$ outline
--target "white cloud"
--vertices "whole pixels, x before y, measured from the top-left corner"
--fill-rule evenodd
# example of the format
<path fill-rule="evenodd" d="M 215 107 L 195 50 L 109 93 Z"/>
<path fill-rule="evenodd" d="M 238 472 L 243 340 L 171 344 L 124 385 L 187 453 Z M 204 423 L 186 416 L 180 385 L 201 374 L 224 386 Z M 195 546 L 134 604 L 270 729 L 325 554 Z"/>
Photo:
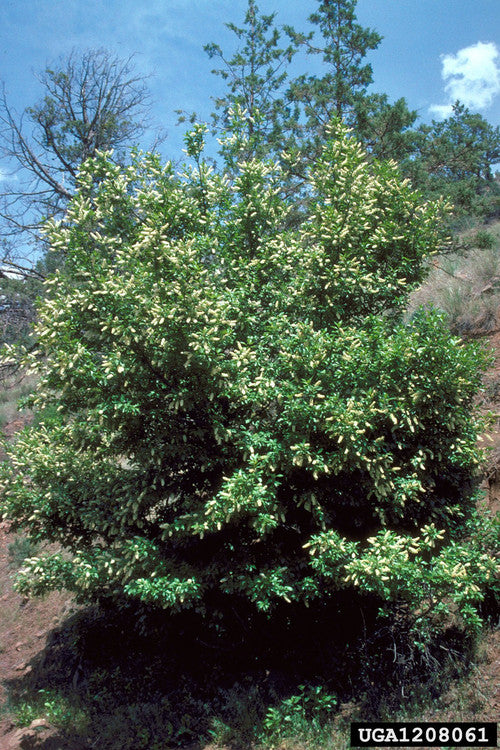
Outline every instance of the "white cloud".
<path fill-rule="evenodd" d="M 434 115 L 439 119 L 445 119 L 453 114 L 453 106 L 450 104 L 447 105 L 431 105 L 429 108 L 429 112 Z"/>
<path fill-rule="evenodd" d="M 459 50 L 456 55 L 448 54 L 441 56 L 442 66 L 442 77 L 445 83 L 444 87 L 448 102 L 444 105 L 433 105 L 429 108 L 432 113 L 440 117 L 447 117 L 451 112 L 451 105 L 458 100 L 470 109 L 475 110 L 485 109 L 491 105 L 494 99 L 500 92 L 500 68 L 498 62 L 500 58 L 500 52 L 496 44 L 489 42 L 479 42 L 474 45 Z"/>

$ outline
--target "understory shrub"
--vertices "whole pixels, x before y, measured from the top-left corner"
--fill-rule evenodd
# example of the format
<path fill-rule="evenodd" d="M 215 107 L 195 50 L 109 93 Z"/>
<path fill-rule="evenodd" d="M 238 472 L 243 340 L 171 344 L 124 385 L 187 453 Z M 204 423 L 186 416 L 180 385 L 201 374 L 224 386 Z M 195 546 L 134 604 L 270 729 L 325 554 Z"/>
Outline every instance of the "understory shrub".
<path fill-rule="evenodd" d="M 215 629 L 227 610 L 239 606 L 270 613 L 285 602 L 313 607 L 342 589 L 377 596 L 382 604 L 407 604 L 421 636 L 450 614 L 472 627 L 479 627 L 478 607 L 495 578 L 492 525 L 475 521 L 478 422 L 471 408 L 484 357 L 479 348 L 452 337 L 438 312 L 420 310 L 406 323 L 402 314 L 411 290 L 424 277 L 426 257 L 443 246 L 441 202 L 423 202 L 391 163 L 372 162 L 348 133 L 338 126 L 309 175 L 307 215 L 298 229 L 286 228 L 294 200 L 282 197 L 280 170 L 272 163 L 248 160 L 229 176 L 212 170 L 201 160 L 202 128 L 187 136 L 188 152 L 195 162 L 180 175 L 153 155 L 138 154 L 130 168 L 117 167 L 105 153 L 82 167 L 79 191 L 62 222 L 48 224 L 47 235 L 54 250 L 65 255 L 65 266 L 51 278 L 38 310 L 37 349 L 24 355 L 24 364 L 36 373 L 40 383 L 30 405 L 41 417 L 19 437 L 3 470 L 3 512 L 16 529 L 24 529 L 33 541 L 58 542 L 62 551 L 27 559 L 16 584 L 27 595 L 65 586 L 83 600 L 129 600 L 175 612 L 193 608 Z"/>

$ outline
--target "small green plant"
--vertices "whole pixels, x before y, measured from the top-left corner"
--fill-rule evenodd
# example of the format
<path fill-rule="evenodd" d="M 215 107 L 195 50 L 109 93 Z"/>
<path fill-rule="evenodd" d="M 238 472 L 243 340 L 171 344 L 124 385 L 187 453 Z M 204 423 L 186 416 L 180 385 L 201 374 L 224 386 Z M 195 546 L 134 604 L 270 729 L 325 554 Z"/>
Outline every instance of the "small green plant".
<path fill-rule="evenodd" d="M 208 731 L 208 735 L 212 741 L 223 745 L 233 739 L 235 734 L 234 729 L 218 717 L 212 717 L 210 728 Z"/>
<path fill-rule="evenodd" d="M 34 720 L 40 716 L 38 705 L 34 705 L 32 702 L 24 701 L 15 707 L 15 718 L 14 722 L 16 726 L 23 727 L 28 726 Z"/>
<path fill-rule="evenodd" d="M 44 716 L 50 724 L 62 729 L 77 728 L 83 728 L 86 723 L 86 716 L 82 709 L 71 704 L 66 697 L 56 691 L 48 689 L 39 689 L 32 698 L 22 700 L 14 708 L 16 726 L 27 726 L 34 720 Z"/>
<path fill-rule="evenodd" d="M 23 562 L 28 558 L 32 557 L 37 554 L 40 548 L 40 545 L 29 538 L 19 533 L 15 538 L 8 546 L 8 553 L 9 565 L 12 569 L 17 570 L 22 567 Z"/>
<path fill-rule="evenodd" d="M 335 695 L 329 693 L 321 686 L 310 686 L 300 685 L 298 693 L 289 697 L 276 706 L 269 708 L 264 719 L 261 741 L 275 744 L 287 739 L 311 739 L 315 741 L 324 739 L 330 731 L 334 713 L 338 706 L 338 701 Z"/>
<path fill-rule="evenodd" d="M 490 249 L 494 247 L 497 241 L 496 237 L 491 233 L 485 230 L 480 230 L 474 235 L 473 240 L 475 247 L 482 249 Z"/>

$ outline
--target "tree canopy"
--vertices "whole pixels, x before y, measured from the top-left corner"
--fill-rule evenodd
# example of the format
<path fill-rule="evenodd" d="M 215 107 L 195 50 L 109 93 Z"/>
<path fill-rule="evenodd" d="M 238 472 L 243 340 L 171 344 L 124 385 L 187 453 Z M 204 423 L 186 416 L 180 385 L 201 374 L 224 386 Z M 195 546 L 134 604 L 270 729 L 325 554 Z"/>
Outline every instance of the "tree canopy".
<path fill-rule="evenodd" d="M 364 59 L 369 51 L 377 48 L 382 38 L 376 31 L 363 27 L 356 22 L 355 10 L 358 0 L 326 0 L 318 3 L 318 9 L 308 18 L 319 30 L 322 41 L 315 41 L 314 31 L 308 34 L 298 33 L 291 27 L 286 27 L 289 34 L 296 44 L 305 46 L 308 54 L 319 55 L 327 67 L 327 73 L 322 77 L 303 75 L 293 82 L 291 92 L 293 99 L 303 103 L 308 126 L 312 131 L 326 127 L 334 119 L 343 119 L 348 123 L 357 98 L 365 94 L 368 86 L 373 81 L 372 68 Z"/>
<path fill-rule="evenodd" d="M 431 196 L 445 194 L 453 202 L 456 215 L 467 214 L 493 216 L 499 212 L 500 193 L 491 168 L 500 161 L 500 128 L 491 126 L 480 114 L 472 112 L 456 101 L 451 116 L 441 121 L 434 121 L 429 125 L 421 125 L 416 131 L 415 148 L 412 158 L 403 158 L 403 169 L 417 186 Z"/>
<path fill-rule="evenodd" d="M 317 10 L 308 17 L 313 30 L 304 32 L 285 25 L 284 30 L 292 43 L 284 49 L 279 45 L 280 31 L 274 24 L 274 15 L 261 15 L 255 0 L 249 0 L 243 25 L 226 24 L 238 38 L 238 49 L 231 58 L 215 42 L 204 47 L 210 55 L 222 61 L 223 67 L 212 71 L 228 83 L 225 92 L 215 100 L 216 111 L 212 115 L 219 137 L 224 129 L 232 135 L 233 141 L 224 141 L 224 159 L 253 156 L 278 158 L 286 169 L 288 177 L 287 189 L 297 192 L 301 188 L 308 166 L 317 159 L 324 145 L 325 133 L 332 121 L 340 117 L 351 129 L 372 158 L 396 160 L 415 186 L 431 198 L 443 195 L 454 203 L 456 215 L 494 216 L 498 211 L 498 187 L 492 175 L 492 166 L 498 162 L 500 137 L 498 128 L 493 128 L 479 113 L 472 113 L 457 101 L 451 116 L 439 122 L 417 124 L 418 112 L 410 109 L 404 97 L 392 102 L 385 93 L 373 93 L 373 71 L 368 55 L 380 46 L 382 38 L 376 31 L 359 25 L 356 16 L 357 0 L 339 0 L 318 3 Z M 290 66 L 292 58 L 297 61 L 303 51 L 322 65 L 323 74 L 307 72 L 297 75 L 297 64 Z M 245 142 L 250 152 L 243 155 L 236 133 L 244 131 L 248 137 Z"/>
<path fill-rule="evenodd" d="M 227 159 L 230 153 L 233 159 L 253 157 L 268 157 L 272 154 L 278 154 L 284 145 L 288 124 L 289 113 L 284 95 L 287 70 L 295 51 L 293 45 L 280 47 L 280 33 L 274 24 L 275 14 L 267 15 L 261 14 L 255 0 L 249 0 L 243 26 L 239 27 L 232 23 L 225 24 L 236 36 L 240 46 L 234 55 L 228 60 L 218 44 L 212 43 L 206 45 L 204 49 L 211 58 L 222 61 L 223 67 L 212 71 L 228 83 L 226 96 L 214 98 L 216 111 L 212 116 L 213 124 L 219 135 L 230 130 L 235 135 L 234 118 L 239 112 L 245 112 L 245 139 L 234 144 L 224 140 L 224 155 Z M 241 143 L 245 143 L 249 153 L 241 153 Z"/>

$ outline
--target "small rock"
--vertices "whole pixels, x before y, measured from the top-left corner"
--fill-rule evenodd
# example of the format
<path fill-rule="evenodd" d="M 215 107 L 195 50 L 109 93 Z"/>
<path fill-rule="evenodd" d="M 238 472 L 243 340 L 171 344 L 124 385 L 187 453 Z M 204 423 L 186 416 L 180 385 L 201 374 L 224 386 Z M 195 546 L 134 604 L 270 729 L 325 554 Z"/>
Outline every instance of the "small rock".
<path fill-rule="evenodd" d="M 22 650 L 21 649 L 25 644 L 22 642 L 17 642 L 14 647 L 16 651 Z"/>
<path fill-rule="evenodd" d="M 29 726 L 30 731 L 31 730 L 36 729 L 50 729 L 50 725 L 45 718 L 39 718 L 34 720 L 33 720 Z"/>

